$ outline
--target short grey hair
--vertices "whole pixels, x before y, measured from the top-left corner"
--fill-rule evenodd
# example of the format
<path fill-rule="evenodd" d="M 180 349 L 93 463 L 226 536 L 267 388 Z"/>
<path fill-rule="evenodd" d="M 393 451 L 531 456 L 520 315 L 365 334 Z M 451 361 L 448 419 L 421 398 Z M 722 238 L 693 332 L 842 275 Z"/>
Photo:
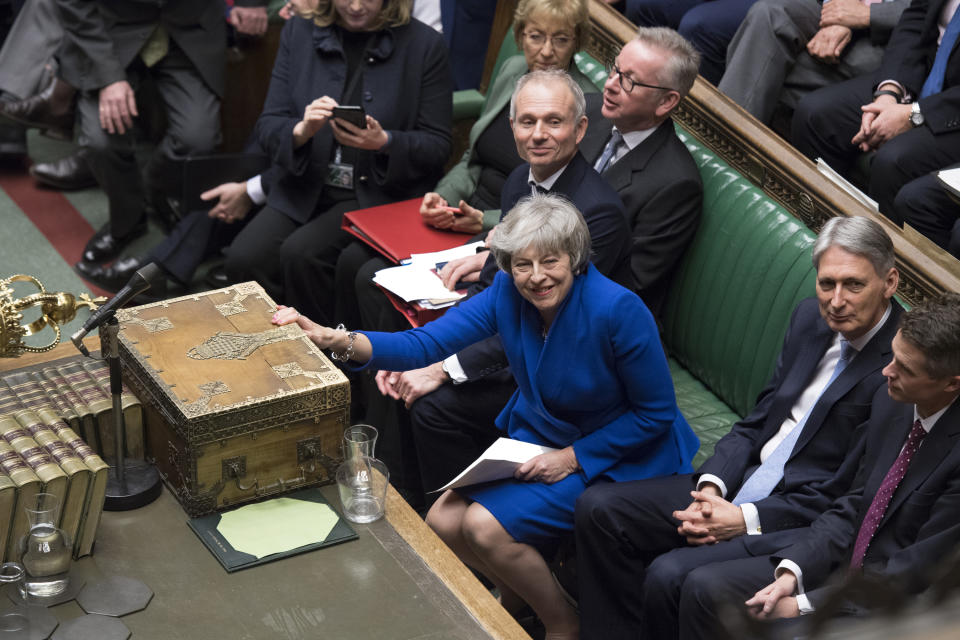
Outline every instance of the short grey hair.
<path fill-rule="evenodd" d="M 869 260 L 878 276 L 884 278 L 895 265 L 895 254 L 892 240 L 878 223 L 868 218 L 859 216 L 849 217 L 838 216 L 831 219 L 826 223 L 818 236 L 813 248 L 813 266 L 818 269 L 820 258 L 830 247 L 837 247 L 854 254 L 864 257 Z"/>
<path fill-rule="evenodd" d="M 683 98 L 687 95 L 692 87 L 698 74 L 701 56 L 689 41 L 673 29 L 665 27 L 640 27 L 634 39 L 648 47 L 656 48 L 669 54 L 666 64 L 657 73 L 659 83 L 663 86 L 669 87 L 677 91 Z"/>
<path fill-rule="evenodd" d="M 510 211 L 498 226 L 490 247 L 499 268 L 509 274 L 513 256 L 531 246 L 543 253 L 565 253 L 569 255 L 572 269 L 575 274 L 584 272 L 590 259 L 591 241 L 588 227 L 580 211 L 567 199 L 559 195 L 538 193 L 521 199 Z"/>
<path fill-rule="evenodd" d="M 510 119 L 514 120 L 516 116 L 516 108 L 517 96 L 526 85 L 532 82 L 541 84 L 560 83 L 564 84 L 574 98 L 574 123 L 578 122 L 586 113 L 586 103 L 583 91 L 573 78 L 565 71 L 554 69 L 529 72 L 518 78 L 510 102 Z"/>

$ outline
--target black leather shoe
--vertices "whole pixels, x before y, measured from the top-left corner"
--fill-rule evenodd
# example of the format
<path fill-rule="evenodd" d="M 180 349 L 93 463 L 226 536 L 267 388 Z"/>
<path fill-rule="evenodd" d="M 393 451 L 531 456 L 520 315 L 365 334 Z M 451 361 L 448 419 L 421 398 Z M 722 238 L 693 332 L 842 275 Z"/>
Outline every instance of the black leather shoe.
<path fill-rule="evenodd" d="M 0 116 L 15 123 L 31 128 L 38 128 L 49 137 L 72 141 L 74 121 L 74 99 L 77 89 L 58 78 L 54 78 L 47 88 L 35 95 L 25 99 L 0 103 Z"/>
<path fill-rule="evenodd" d="M 94 265 L 109 261 L 117 257 L 128 244 L 145 233 L 147 228 L 146 221 L 142 220 L 131 232 L 124 236 L 119 238 L 111 234 L 109 222 L 100 228 L 87 243 L 82 255 L 82 261 Z"/>
<path fill-rule="evenodd" d="M 119 259 L 109 266 L 79 261 L 74 268 L 81 277 L 108 292 L 115 293 L 123 287 L 143 264 L 143 260 L 137 256 L 128 256 Z"/>
<path fill-rule="evenodd" d="M 30 168 L 30 173 L 39 184 L 56 189 L 67 190 L 76 190 L 96 186 L 97 182 L 90 169 L 87 160 L 87 151 L 81 148 L 71 155 L 53 162 L 36 164 Z"/>

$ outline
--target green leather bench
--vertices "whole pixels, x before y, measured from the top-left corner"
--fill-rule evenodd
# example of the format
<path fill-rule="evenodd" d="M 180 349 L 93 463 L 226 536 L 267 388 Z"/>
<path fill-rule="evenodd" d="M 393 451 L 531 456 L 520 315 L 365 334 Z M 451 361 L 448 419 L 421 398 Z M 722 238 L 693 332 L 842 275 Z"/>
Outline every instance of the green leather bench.
<path fill-rule="evenodd" d="M 792 310 L 801 299 L 814 294 L 815 271 L 810 260 L 814 234 L 678 125 L 677 129 L 699 166 L 704 186 L 704 209 L 699 231 L 680 265 L 663 313 L 663 337 L 680 409 L 702 442 L 694 463 L 695 468 L 712 454 L 715 442 L 727 432 L 736 420 L 748 413 L 773 370 Z M 455 94 L 455 113 L 460 117 L 477 117 L 484 98 L 475 91 Z M 575 58 L 578 67 L 601 88 L 607 76 L 605 67 L 582 51 Z M 511 32 L 507 33 L 495 63 L 494 76 L 505 59 L 518 52 Z"/>

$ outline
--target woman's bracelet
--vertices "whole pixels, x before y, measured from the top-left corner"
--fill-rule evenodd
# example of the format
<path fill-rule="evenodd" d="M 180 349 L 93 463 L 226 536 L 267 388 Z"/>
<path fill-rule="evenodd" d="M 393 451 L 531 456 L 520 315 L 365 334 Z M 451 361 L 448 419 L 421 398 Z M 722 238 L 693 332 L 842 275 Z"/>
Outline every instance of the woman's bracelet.
<path fill-rule="evenodd" d="M 336 361 L 346 362 L 352 358 L 354 353 L 354 344 L 356 339 L 357 333 L 356 331 L 348 331 L 342 322 L 334 329 L 337 331 L 346 331 L 349 341 L 347 348 L 340 353 L 331 350 L 331 358 Z"/>

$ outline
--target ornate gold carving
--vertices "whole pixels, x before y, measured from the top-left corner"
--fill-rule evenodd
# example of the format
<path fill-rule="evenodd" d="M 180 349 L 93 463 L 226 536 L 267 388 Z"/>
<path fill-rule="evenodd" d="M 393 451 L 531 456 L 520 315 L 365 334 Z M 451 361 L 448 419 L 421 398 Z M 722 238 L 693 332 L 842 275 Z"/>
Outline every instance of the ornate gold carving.
<path fill-rule="evenodd" d="M 201 360 L 210 359 L 244 359 L 262 346 L 282 341 L 299 339 L 301 336 L 298 325 L 293 324 L 279 327 L 254 334 L 249 334 L 230 332 L 219 332 L 202 343 L 190 349 L 187 353 L 188 357 Z"/>
<path fill-rule="evenodd" d="M 125 320 L 125 324 L 132 324 L 142 326 L 150 333 L 155 333 L 173 329 L 174 325 L 167 317 L 163 317 L 147 320 L 141 318 L 134 314 L 130 314 Z"/>
<path fill-rule="evenodd" d="M 52 349 L 59 343 L 61 335 L 60 325 L 64 324 L 73 319 L 80 308 L 86 307 L 93 311 L 107 299 L 103 297 L 93 299 L 85 293 L 76 298 L 72 294 L 64 292 L 47 292 L 41 282 L 33 276 L 17 274 L 0 280 L 0 357 L 16 357 L 25 352 L 43 352 Z M 38 347 L 24 344 L 24 338 L 38 333 L 49 326 L 55 334 L 49 344 Z M 14 291 L 11 285 L 15 282 L 26 282 L 36 287 L 39 292 L 20 298 L 14 298 Z M 20 325 L 23 318 L 22 311 L 33 307 L 40 307 L 40 317 L 27 325 Z"/>
<path fill-rule="evenodd" d="M 222 381 L 212 381 L 199 385 L 199 388 L 204 394 L 194 402 L 184 404 L 184 412 L 187 417 L 192 417 L 201 414 L 206 411 L 212 396 L 225 394 L 231 391 L 230 387 Z"/>
<path fill-rule="evenodd" d="M 297 376 L 302 376 L 326 382 L 337 383 L 340 378 L 340 374 L 331 370 L 327 367 L 317 371 L 305 371 L 298 362 L 292 362 L 274 366 L 273 370 L 280 379 L 284 379 Z"/>

